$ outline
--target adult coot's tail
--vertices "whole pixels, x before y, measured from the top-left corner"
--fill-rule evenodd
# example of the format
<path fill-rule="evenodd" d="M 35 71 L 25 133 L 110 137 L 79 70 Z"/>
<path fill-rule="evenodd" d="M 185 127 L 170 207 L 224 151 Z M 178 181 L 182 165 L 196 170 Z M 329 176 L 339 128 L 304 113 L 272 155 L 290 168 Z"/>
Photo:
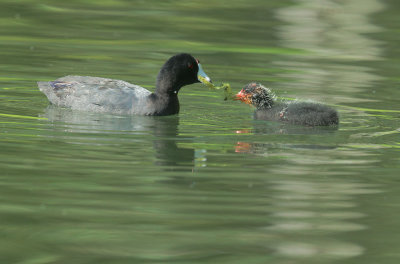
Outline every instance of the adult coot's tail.
<path fill-rule="evenodd" d="M 39 88 L 39 90 L 46 94 L 47 94 L 48 90 L 49 86 L 50 88 L 49 82 L 37 82 L 37 84 Z"/>
<path fill-rule="evenodd" d="M 54 88 L 51 86 L 51 82 L 37 82 L 38 86 L 40 91 L 44 93 L 48 99 L 52 104 L 56 104 L 57 98 L 56 94 L 55 96 Z"/>

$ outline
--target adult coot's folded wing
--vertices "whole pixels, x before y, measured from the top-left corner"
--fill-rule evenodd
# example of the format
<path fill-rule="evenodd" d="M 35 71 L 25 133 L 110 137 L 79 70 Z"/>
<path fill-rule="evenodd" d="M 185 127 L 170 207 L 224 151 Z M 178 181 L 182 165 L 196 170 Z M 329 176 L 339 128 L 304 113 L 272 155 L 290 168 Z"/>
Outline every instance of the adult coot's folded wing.
<path fill-rule="evenodd" d="M 76 110 L 80 110 L 100 112 L 127 113 L 136 113 L 140 112 L 139 106 L 144 104 L 151 92 L 142 87 L 124 81 L 97 77 L 83 76 L 65 76 L 54 81 L 46 82 L 38 82 L 39 89 L 45 94 L 51 103 L 58 106 L 71 108 Z"/>

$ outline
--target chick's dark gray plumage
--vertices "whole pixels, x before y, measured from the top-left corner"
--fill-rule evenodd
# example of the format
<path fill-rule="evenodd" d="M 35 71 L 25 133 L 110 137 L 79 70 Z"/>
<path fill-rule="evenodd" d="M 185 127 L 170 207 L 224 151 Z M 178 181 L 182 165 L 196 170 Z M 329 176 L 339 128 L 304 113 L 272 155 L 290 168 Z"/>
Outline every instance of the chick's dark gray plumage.
<path fill-rule="evenodd" d="M 278 101 L 272 91 L 259 83 L 252 82 L 247 85 L 236 95 L 238 99 L 248 104 L 255 106 L 256 110 L 254 114 L 255 119 L 286 122 L 290 124 L 312 126 L 325 126 L 338 125 L 339 121 L 339 117 L 336 110 L 323 104 L 317 102 L 299 101 L 293 101 L 289 102 L 285 101 Z"/>

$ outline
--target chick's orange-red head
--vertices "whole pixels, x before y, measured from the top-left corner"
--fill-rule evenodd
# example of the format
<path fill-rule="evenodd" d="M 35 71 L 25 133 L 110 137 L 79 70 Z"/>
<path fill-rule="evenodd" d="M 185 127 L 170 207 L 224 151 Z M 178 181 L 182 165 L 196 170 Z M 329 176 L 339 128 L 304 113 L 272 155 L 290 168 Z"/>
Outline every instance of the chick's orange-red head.
<path fill-rule="evenodd" d="M 235 100 L 239 100 L 246 103 L 247 104 L 252 105 L 258 109 L 267 109 L 271 108 L 274 102 L 275 96 L 270 89 L 267 88 L 261 84 L 256 82 L 252 82 L 248 84 L 247 84 L 240 92 L 235 95 Z"/>
<path fill-rule="evenodd" d="M 250 104 L 251 106 L 252 102 L 252 94 L 250 93 L 246 93 L 246 92 L 243 88 L 241 91 L 236 94 L 234 100 L 239 100 L 246 103 L 246 104 Z"/>

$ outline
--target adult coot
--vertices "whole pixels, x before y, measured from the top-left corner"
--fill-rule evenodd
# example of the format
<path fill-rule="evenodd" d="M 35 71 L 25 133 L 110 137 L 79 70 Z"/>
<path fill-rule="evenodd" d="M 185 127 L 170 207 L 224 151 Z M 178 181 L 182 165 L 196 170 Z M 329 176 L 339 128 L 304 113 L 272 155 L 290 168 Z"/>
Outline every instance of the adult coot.
<path fill-rule="evenodd" d="M 179 113 L 179 106 L 178 93 L 181 87 L 201 81 L 210 82 L 210 78 L 205 74 L 198 60 L 197 60 L 189 54 L 182 53 L 171 57 L 162 67 L 157 77 L 156 89 L 153 93 L 142 87 L 124 81 L 97 77 L 83 76 L 66 76 L 50 82 L 38 82 L 39 89 L 45 94 L 51 103 L 58 106 L 71 108 L 77 110 L 81 110 L 99 112 L 107 112 L 124 114 L 147 115 L 170 115 Z"/>
<path fill-rule="evenodd" d="M 257 109 L 254 115 L 256 119 L 275 121 L 283 121 L 291 124 L 313 126 L 323 126 L 338 125 L 339 120 L 337 111 L 327 106 L 320 103 L 314 102 L 294 101 L 290 102 L 282 101 L 277 101 L 275 96 L 271 90 L 256 82 L 252 82 L 245 86 L 240 92 L 236 94 L 236 99 L 256 107 Z"/>

